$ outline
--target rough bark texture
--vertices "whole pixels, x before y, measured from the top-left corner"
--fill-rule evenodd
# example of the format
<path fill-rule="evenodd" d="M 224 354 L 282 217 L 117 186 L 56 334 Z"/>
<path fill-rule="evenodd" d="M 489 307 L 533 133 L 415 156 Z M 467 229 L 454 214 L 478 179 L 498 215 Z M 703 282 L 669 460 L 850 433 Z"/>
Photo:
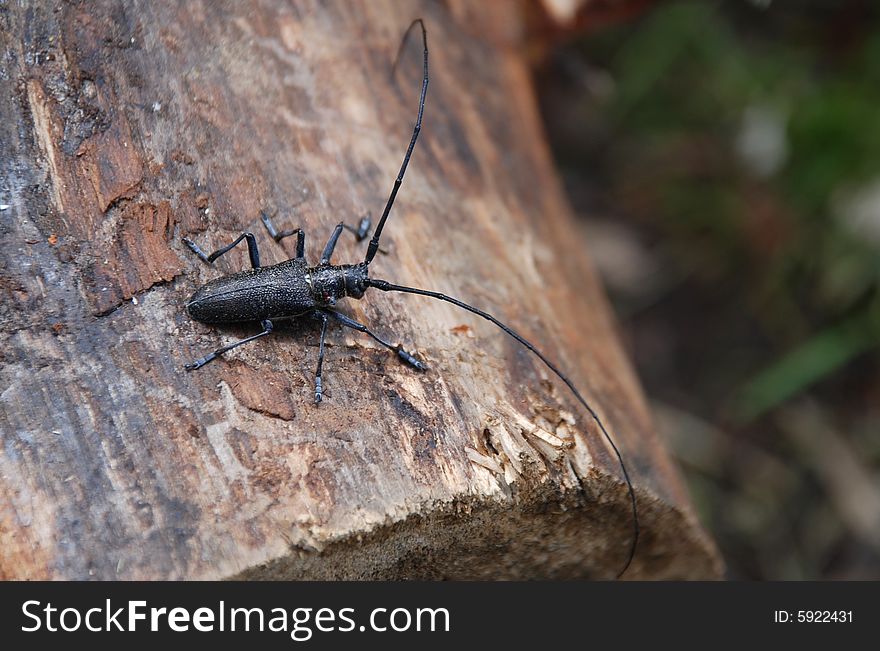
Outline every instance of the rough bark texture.
<path fill-rule="evenodd" d="M 199 284 L 247 265 L 244 246 L 208 268 L 179 243 L 184 234 L 211 249 L 249 229 L 257 233 L 267 265 L 290 256 L 293 242 L 279 248 L 261 231 L 259 210 L 274 212 L 280 227 L 304 226 L 312 261 L 336 222 L 381 210 L 408 139 L 416 107 L 421 51 L 412 42 L 394 79 L 388 71 L 402 34 L 412 17 L 424 16 L 429 32 L 432 72 L 424 130 L 386 233 L 389 252 L 374 263 L 373 275 L 450 293 L 491 311 L 519 329 L 569 372 L 602 415 L 622 449 L 637 488 L 644 535 L 629 577 L 717 577 L 718 558 L 694 518 L 677 474 L 655 436 L 638 384 L 618 344 L 605 300 L 578 241 L 540 130 L 527 68 L 513 46 L 521 30 L 515 6 L 507 3 L 248 3 L 36 2 L 29 8 L 0 2 L 0 205 L 0 361 L 0 576 L 8 578 L 431 577 L 613 577 L 625 559 L 632 533 L 627 491 L 608 446 L 572 398 L 531 355 L 491 326 L 449 306 L 418 297 L 375 293 L 344 306 L 351 315 L 418 352 L 432 370 L 417 374 L 365 338 L 333 329 L 325 365 L 326 401 L 318 408 L 311 403 L 318 334 L 313 323 L 293 324 L 192 374 L 182 365 L 255 328 L 214 329 L 189 320 L 183 303 Z M 364 247 L 346 236 L 337 250 L 337 262 L 362 259 Z"/>

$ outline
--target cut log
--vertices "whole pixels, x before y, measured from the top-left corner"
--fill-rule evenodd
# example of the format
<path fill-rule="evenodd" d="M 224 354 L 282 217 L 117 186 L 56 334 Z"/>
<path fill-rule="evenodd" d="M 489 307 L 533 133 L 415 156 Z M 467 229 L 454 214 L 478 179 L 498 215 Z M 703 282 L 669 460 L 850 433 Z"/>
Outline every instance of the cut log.
<path fill-rule="evenodd" d="M 207 280 L 248 267 L 244 246 L 206 266 L 180 243 L 185 235 L 211 251 L 248 229 L 257 235 L 265 265 L 291 257 L 294 243 L 275 244 L 261 228 L 259 211 L 268 210 L 280 227 L 304 227 L 313 263 L 335 224 L 382 210 L 412 129 L 421 71 L 420 45 L 412 38 L 394 77 L 390 67 L 403 32 L 414 16 L 426 19 L 431 51 L 431 77 L 424 128 L 372 272 L 375 276 L 452 294 L 493 313 L 523 333 L 564 369 L 601 415 L 624 455 L 636 487 L 643 533 L 629 578 L 710 578 L 720 575 L 718 557 L 695 518 L 680 479 L 656 436 L 636 379 L 618 341 L 610 312 L 576 233 L 542 134 L 527 67 L 515 48 L 483 37 L 482 24 L 518 33 L 515 3 L 450 4 L 283 2 L 201 3 L 100 2 L 61 4 L 42 2 L 0 6 L 0 251 L 0 361 L 0 577 L 21 579 L 406 578 L 613 578 L 626 559 L 632 536 L 629 495 L 613 452 L 573 397 L 531 354 L 492 326 L 439 301 L 375 291 L 339 307 L 426 359 L 431 371 L 416 373 L 366 337 L 332 329 L 324 369 L 325 402 L 312 404 L 318 323 L 295 322 L 190 374 L 182 366 L 224 343 L 257 332 L 255 325 L 216 329 L 189 319 L 185 299 Z M 362 260 L 366 246 L 345 235 L 334 256 L 337 263 Z"/>

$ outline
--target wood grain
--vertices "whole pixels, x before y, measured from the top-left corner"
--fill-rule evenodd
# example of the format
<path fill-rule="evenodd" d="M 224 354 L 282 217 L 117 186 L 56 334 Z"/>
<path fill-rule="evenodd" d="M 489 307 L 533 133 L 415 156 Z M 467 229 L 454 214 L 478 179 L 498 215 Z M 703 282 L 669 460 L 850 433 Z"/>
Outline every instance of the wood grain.
<path fill-rule="evenodd" d="M 632 531 L 627 492 L 610 449 L 572 398 L 527 352 L 487 324 L 427 298 L 374 293 L 344 306 L 349 314 L 419 353 L 432 370 L 418 375 L 360 335 L 332 330 L 325 368 L 326 401 L 318 408 L 310 401 L 318 338 L 314 323 L 293 324 L 190 375 L 182 366 L 230 339 L 257 332 L 249 325 L 220 331 L 189 320 L 183 302 L 202 282 L 246 266 L 244 249 L 221 258 L 214 270 L 193 257 L 179 241 L 187 235 L 207 249 L 228 243 L 243 230 L 257 232 L 265 264 L 289 257 L 293 245 L 276 246 L 260 229 L 259 210 L 271 211 L 280 226 L 306 228 L 308 256 L 314 260 L 335 223 L 382 209 L 414 120 L 420 71 L 418 46 L 407 49 L 396 76 L 388 74 L 401 35 L 412 18 L 422 15 L 429 29 L 432 73 L 423 133 L 386 232 L 389 252 L 374 263 L 373 275 L 454 294 L 510 322 L 564 367 L 602 415 L 622 449 L 637 487 L 644 533 L 631 578 L 705 578 L 719 575 L 719 562 L 656 435 L 634 374 L 618 342 L 609 309 L 577 237 L 543 137 L 526 64 L 516 48 L 517 4 L 264 2 L 97 2 L 0 6 L 0 203 L 12 206 L 0 213 L 0 434 L 0 576 L 7 578 L 478 578 L 613 577 L 626 557 Z M 336 260 L 359 260 L 365 247 L 346 237 L 337 249 Z M 486 23 L 504 27 L 505 41 L 482 36 Z"/>

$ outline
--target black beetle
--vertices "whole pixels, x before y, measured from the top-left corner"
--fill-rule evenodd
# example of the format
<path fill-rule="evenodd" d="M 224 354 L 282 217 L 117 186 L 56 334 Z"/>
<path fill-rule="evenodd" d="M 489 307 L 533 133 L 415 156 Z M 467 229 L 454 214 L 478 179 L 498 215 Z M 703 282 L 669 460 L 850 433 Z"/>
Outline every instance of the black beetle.
<path fill-rule="evenodd" d="M 537 356 L 570 390 L 596 423 L 616 454 L 631 500 L 634 533 L 628 558 L 620 574 L 626 571 L 634 557 L 639 537 L 639 519 L 634 489 L 620 451 L 597 414 L 567 377 L 529 341 L 490 314 L 442 293 L 399 285 L 369 277 L 369 266 L 379 250 L 380 237 L 402 181 L 420 132 L 429 78 L 427 36 L 423 20 L 417 19 L 408 28 L 401 43 L 401 50 L 413 27 L 420 25 L 424 49 L 424 69 L 417 119 L 403 162 L 375 231 L 369 243 L 364 261 L 353 265 L 332 265 L 330 259 L 343 229 L 352 230 L 359 240 L 364 239 L 371 223 L 364 217 L 356 230 L 341 223 L 336 226 L 324 249 L 318 265 L 309 267 L 305 259 L 305 235 L 301 228 L 278 232 L 265 212 L 261 214 L 263 224 L 276 242 L 293 235 L 297 236 L 296 257 L 276 265 L 261 267 L 255 236 L 247 231 L 230 244 L 208 255 L 188 238 L 182 241 L 205 262 L 211 263 L 244 240 L 247 244 L 252 268 L 210 281 L 195 292 L 187 303 L 188 314 L 198 321 L 215 324 L 259 321 L 263 329 L 260 333 L 220 348 L 186 366 L 187 371 L 197 369 L 236 347 L 270 334 L 274 321 L 310 316 L 317 317 L 322 323 L 315 383 L 315 403 L 321 403 L 323 396 L 322 373 L 327 325 L 330 318 L 342 325 L 367 334 L 383 346 L 394 351 L 403 362 L 420 371 L 428 370 L 426 365 L 399 345 L 389 343 L 358 322 L 334 309 L 338 300 L 345 298 L 361 299 L 368 288 L 422 295 L 453 304 L 493 323 Z"/>

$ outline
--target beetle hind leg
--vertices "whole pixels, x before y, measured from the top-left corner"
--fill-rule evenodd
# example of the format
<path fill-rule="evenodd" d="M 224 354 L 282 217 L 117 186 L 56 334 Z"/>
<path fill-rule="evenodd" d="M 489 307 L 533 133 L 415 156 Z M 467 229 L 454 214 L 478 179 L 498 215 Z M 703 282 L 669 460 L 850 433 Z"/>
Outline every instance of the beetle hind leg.
<path fill-rule="evenodd" d="M 184 366 L 187 371 L 196 370 L 209 363 L 223 354 L 240 346 L 270 334 L 273 330 L 273 323 L 269 320 L 265 320 L 260 323 L 264 330 L 257 334 L 220 348 L 197 360 Z"/>

